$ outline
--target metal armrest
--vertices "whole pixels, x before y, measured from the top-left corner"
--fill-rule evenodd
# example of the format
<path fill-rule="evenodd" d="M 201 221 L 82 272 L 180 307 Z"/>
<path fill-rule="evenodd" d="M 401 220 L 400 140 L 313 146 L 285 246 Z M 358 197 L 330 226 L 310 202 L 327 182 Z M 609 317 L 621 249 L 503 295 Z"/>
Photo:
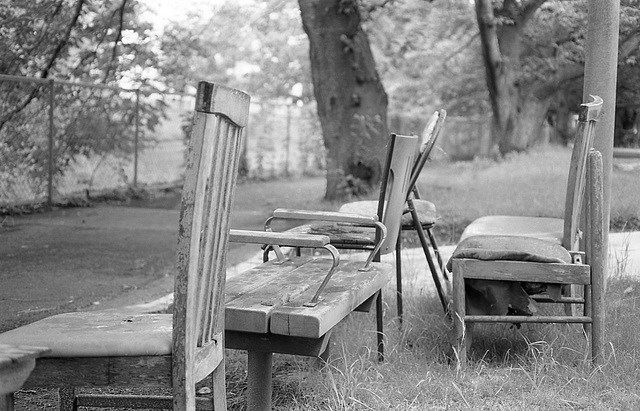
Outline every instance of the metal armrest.
<path fill-rule="evenodd" d="M 229 233 L 229 241 L 256 244 L 268 244 L 272 246 L 278 257 L 278 263 L 282 264 L 286 259 L 279 249 L 279 246 L 293 247 L 322 248 L 329 252 L 333 260 L 332 265 L 310 302 L 303 305 L 314 306 L 320 302 L 320 295 L 337 269 L 340 259 L 338 250 L 330 244 L 329 236 L 323 235 L 285 233 L 278 233 L 262 231 L 243 230 L 231 229 Z"/>
<path fill-rule="evenodd" d="M 265 221 L 265 230 L 271 232 L 271 222 L 275 219 L 287 219 L 312 220 L 350 224 L 374 227 L 378 230 L 379 234 L 377 243 L 366 261 L 362 270 L 368 270 L 371 264 L 381 247 L 387 235 L 387 230 L 384 224 L 381 223 L 376 215 L 368 216 L 352 213 L 325 211 L 290 209 L 279 208 L 273 211 L 273 215 Z"/>

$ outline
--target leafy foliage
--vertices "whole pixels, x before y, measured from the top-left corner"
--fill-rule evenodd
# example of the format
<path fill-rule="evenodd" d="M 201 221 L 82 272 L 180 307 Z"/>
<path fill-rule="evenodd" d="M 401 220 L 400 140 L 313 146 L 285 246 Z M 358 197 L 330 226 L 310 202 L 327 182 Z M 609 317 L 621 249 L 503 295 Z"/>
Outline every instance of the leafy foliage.
<path fill-rule="evenodd" d="M 64 80 L 55 86 L 50 82 L 20 82 L 10 79 L 0 80 L 0 158 L 0 172 L 14 177 L 29 173 L 33 191 L 37 192 L 44 182 L 48 173 L 48 153 L 50 96 L 54 103 L 53 118 L 53 172 L 60 176 L 77 155 L 129 155 L 132 151 L 138 113 L 140 130 L 153 130 L 162 114 L 162 106 L 144 95 L 136 107 L 136 93 L 101 86 L 143 86 L 149 82 L 149 67 L 157 65 L 157 59 L 151 45 L 150 30 L 152 25 L 136 20 L 141 7 L 136 0 L 108 1 L 86 0 L 48 0 L 30 1 L 0 2 L 0 17 L 4 21 L 0 31 L 0 74 L 46 79 Z M 77 81 L 100 85 L 93 88 L 72 86 Z"/>
<path fill-rule="evenodd" d="M 291 97 L 308 101 L 313 97 L 311 82 L 308 49 L 308 40 L 302 29 L 299 10 L 295 1 L 261 2 L 250 4 L 227 2 L 217 7 L 209 20 L 193 16 L 186 27 L 183 22 L 177 21 L 166 27 L 162 41 L 162 54 L 161 69 L 166 77 L 167 84 L 174 89 L 182 91 L 189 85 L 203 79 L 222 82 L 247 91 L 253 96 L 275 99 Z"/>

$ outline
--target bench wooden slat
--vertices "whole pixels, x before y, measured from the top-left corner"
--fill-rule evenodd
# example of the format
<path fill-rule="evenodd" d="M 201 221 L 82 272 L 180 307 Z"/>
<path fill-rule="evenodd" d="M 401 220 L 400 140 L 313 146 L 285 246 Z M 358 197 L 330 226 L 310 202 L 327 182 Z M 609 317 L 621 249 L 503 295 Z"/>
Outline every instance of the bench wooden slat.
<path fill-rule="evenodd" d="M 273 211 L 274 218 L 289 219 L 318 220 L 332 222 L 355 224 L 362 224 L 371 225 L 375 224 L 378 220 L 377 216 L 365 216 L 358 214 L 354 214 L 328 211 L 306 210 L 285 209 L 280 208 Z"/>
<path fill-rule="evenodd" d="M 286 335 L 310 338 L 319 338 L 330 330 L 387 283 L 391 279 L 393 268 L 390 264 L 377 263 L 368 271 L 358 271 L 363 263 L 355 261 L 348 261 L 341 264 L 322 294 L 323 300 L 314 307 L 307 307 L 303 305 L 309 301 L 315 291 L 313 287 L 300 294 L 287 303 L 277 307 L 271 313 L 270 331 L 274 334 Z"/>
<path fill-rule="evenodd" d="M 271 262 L 265 263 L 245 271 L 240 274 L 227 279 L 225 290 L 225 304 L 227 304 L 243 295 L 248 294 L 260 289 L 266 284 L 270 282 L 275 281 L 287 272 L 295 269 L 307 263 L 315 257 L 310 256 L 304 256 L 291 259 L 282 264 L 275 264 Z"/>
<path fill-rule="evenodd" d="M 463 259 L 453 258 L 453 267 L 454 271 L 463 270 L 465 278 L 472 279 L 515 281 L 532 281 L 534 278 L 536 282 L 545 283 L 570 284 L 590 284 L 590 269 L 589 265 L 573 264 L 543 263 L 497 260 L 486 261 L 473 259 Z"/>
<path fill-rule="evenodd" d="M 230 242 L 266 244 L 276 244 L 282 246 L 312 248 L 320 248 L 328 244 L 330 240 L 328 236 L 320 235 L 298 234 L 287 232 L 280 233 L 278 232 L 253 231 L 249 230 L 231 230 L 230 231 Z"/>
<path fill-rule="evenodd" d="M 300 258 L 293 258 L 281 264 L 275 264 L 271 262 L 264 263 L 240 275 L 229 280 L 228 289 L 236 294 L 226 293 L 225 316 L 225 330 L 261 333 L 267 333 L 269 329 L 269 317 L 276 306 L 296 297 L 308 289 L 317 289 L 331 266 L 331 260 L 302 257 Z M 262 278 L 267 279 L 258 286 L 236 287 L 234 283 L 242 281 L 246 285 L 248 280 Z"/>

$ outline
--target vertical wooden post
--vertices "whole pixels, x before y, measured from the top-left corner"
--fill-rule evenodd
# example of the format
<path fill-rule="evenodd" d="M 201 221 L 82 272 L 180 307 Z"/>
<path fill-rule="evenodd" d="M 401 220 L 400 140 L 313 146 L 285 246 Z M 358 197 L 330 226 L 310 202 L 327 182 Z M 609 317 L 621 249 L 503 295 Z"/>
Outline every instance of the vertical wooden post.
<path fill-rule="evenodd" d="M 465 283 L 462 271 L 463 271 L 458 262 L 455 258 L 453 261 L 453 267 L 451 272 L 453 285 L 452 306 L 452 313 L 454 329 L 453 349 L 457 351 L 459 365 L 462 367 L 466 366 L 467 359 L 466 326 L 464 319 L 466 315 Z"/>
<path fill-rule="evenodd" d="M 138 169 L 138 160 L 139 138 L 140 112 L 140 91 L 139 87 L 136 91 L 135 114 L 135 123 L 134 146 L 134 167 L 133 184 L 134 188 L 137 187 Z"/>
<path fill-rule="evenodd" d="M 602 153 L 603 159 L 604 213 L 604 249 L 608 251 L 608 239 L 610 211 L 610 195 L 613 149 L 613 138 L 615 118 L 616 91 L 620 5 L 620 0 L 589 0 L 588 15 L 588 28 L 587 41 L 585 47 L 586 54 L 583 96 L 583 101 L 589 101 L 589 95 L 598 95 L 604 100 L 602 117 L 597 124 L 594 148 Z M 608 267 L 605 260 L 604 268 Z M 606 258 L 608 253 L 604 253 Z"/>
<path fill-rule="evenodd" d="M 606 286 L 606 260 L 607 250 L 604 246 L 604 236 L 606 224 L 604 219 L 603 170 L 603 163 L 601 153 L 594 151 L 589 154 L 588 163 L 588 168 L 591 196 L 589 203 L 590 230 L 589 255 L 591 256 L 589 264 L 591 268 L 591 296 L 592 300 L 591 309 L 592 324 L 591 329 L 591 338 L 592 362 L 597 365 L 602 363 L 604 346 L 604 309 L 605 301 L 604 297 Z"/>
<path fill-rule="evenodd" d="M 49 81 L 49 124 L 48 147 L 48 174 L 47 197 L 47 206 L 50 208 L 53 202 L 52 194 L 53 190 L 54 157 L 53 152 L 55 129 L 54 128 L 54 115 L 55 93 L 55 81 L 51 78 Z"/>

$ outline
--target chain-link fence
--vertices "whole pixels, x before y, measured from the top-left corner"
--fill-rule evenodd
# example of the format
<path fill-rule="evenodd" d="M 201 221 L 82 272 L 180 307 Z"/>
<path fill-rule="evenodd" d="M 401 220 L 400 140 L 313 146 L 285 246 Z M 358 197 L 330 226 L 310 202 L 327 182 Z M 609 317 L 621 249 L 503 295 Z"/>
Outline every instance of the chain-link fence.
<path fill-rule="evenodd" d="M 0 75 L 0 206 L 59 201 L 66 197 L 85 196 L 90 192 L 132 186 L 157 184 L 178 185 L 181 180 L 185 156 L 185 131 L 191 120 L 194 104 L 194 96 L 50 80 Z M 324 168 L 324 152 L 319 125 L 312 107 L 293 104 L 282 104 L 253 102 L 242 164 L 241 175 L 251 178 L 262 178 L 317 173 Z"/>

